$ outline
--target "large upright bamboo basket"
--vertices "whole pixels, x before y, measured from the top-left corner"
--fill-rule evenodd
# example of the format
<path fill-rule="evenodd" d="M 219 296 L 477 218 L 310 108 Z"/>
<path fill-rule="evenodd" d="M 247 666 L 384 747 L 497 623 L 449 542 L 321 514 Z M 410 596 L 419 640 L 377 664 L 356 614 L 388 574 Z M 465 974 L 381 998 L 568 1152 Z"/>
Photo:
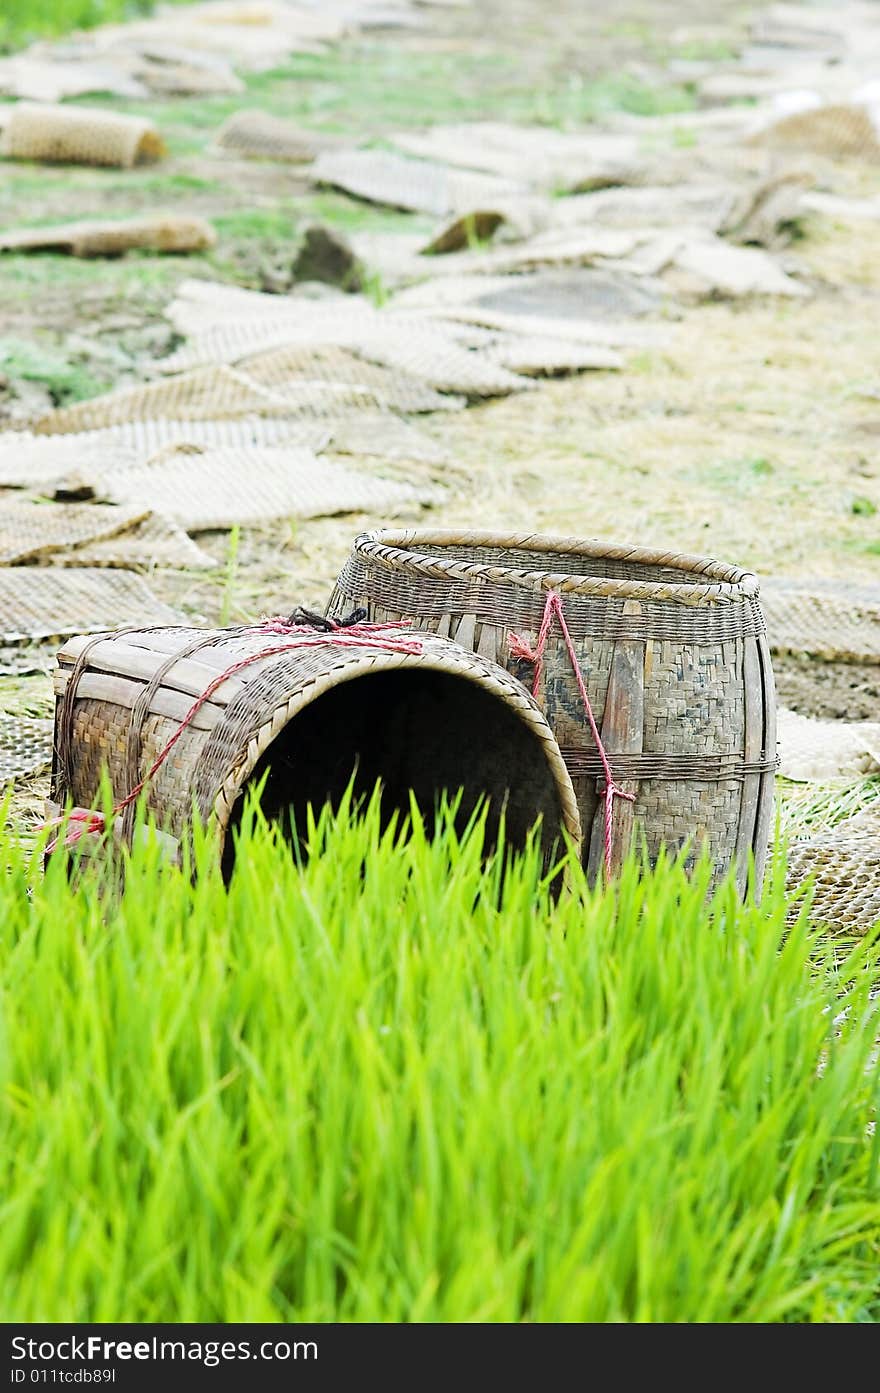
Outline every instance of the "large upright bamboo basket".
<path fill-rule="evenodd" d="M 547 856 L 563 830 L 577 842 L 581 830 L 571 781 L 545 718 L 521 684 L 482 656 L 470 654 L 444 638 L 417 634 L 422 652 L 417 655 L 358 646 L 297 649 L 264 657 L 223 681 L 192 717 L 148 785 L 147 806 L 175 854 L 194 810 L 217 832 L 218 849 L 230 865 L 231 839 L 227 838 L 247 785 L 267 774 L 262 806 L 286 825 L 292 812 L 301 828 L 306 806 L 338 802 L 354 772 L 356 793 L 368 793 L 382 780 L 384 810 L 409 809 L 410 790 L 429 818 L 438 794 L 463 790 L 460 818 L 467 818 L 483 795 L 490 799 L 488 833 L 494 840 L 503 808 L 507 841 L 521 846 L 539 815 Z M 203 630 L 176 627 L 135 630 L 68 641 L 58 655 L 53 801 L 91 807 L 99 797 L 102 772 L 108 774 L 115 803 L 127 798 L 183 723 L 196 698 L 235 663 L 284 641 L 256 628 Z M 124 836 L 131 835 L 134 803 L 119 823 Z"/>
<path fill-rule="evenodd" d="M 751 852 L 760 884 L 770 832 L 776 754 L 774 685 L 755 575 L 703 558 L 568 538 L 453 531 L 376 531 L 360 536 L 330 598 L 329 613 L 363 604 L 372 620 L 407 618 L 421 628 L 453 639 L 532 683 L 531 666 L 510 656 L 509 634 L 518 632 L 534 647 L 550 589 L 557 591 L 616 783 L 635 795 L 634 803 L 615 803 L 612 870 L 619 864 L 639 826 L 654 857 L 663 845 L 674 851 L 690 842 L 693 855 L 706 846 L 719 879 L 736 860 L 740 889 L 745 888 Z M 558 624 L 549 637 L 537 695 L 559 743 L 575 787 L 583 829 L 585 863 L 594 875 L 604 860 L 603 769 Z"/>

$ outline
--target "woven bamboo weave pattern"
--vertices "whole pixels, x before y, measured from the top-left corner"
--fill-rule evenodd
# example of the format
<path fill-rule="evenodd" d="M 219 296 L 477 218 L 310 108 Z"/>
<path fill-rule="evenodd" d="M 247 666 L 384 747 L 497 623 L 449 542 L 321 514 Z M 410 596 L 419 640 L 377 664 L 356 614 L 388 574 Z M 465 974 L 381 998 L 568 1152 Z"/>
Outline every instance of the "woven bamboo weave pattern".
<path fill-rule="evenodd" d="M 812 888 L 812 919 L 838 931 L 862 934 L 869 933 L 880 920 L 880 839 L 875 835 L 846 835 L 845 825 L 824 836 L 792 844 L 788 853 L 787 887 L 792 894 L 809 882 Z"/>
<path fill-rule="evenodd" d="M 84 504 L 43 504 L 14 501 L 0 501 L 0 564 L 7 565 L 36 559 L 90 542 L 96 542 L 128 529 L 145 518 L 149 512 L 149 506 L 119 507 Z"/>
<path fill-rule="evenodd" d="M 444 495 L 435 487 L 377 478 L 304 451 L 279 446 L 247 450 L 208 450 L 196 453 L 181 453 L 173 446 L 139 468 L 129 470 L 115 480 L 111 491 L 120 500 L 150 500 L 158 510 L 192 532 L 284 517 L 313 517 L 353 511 L 387 511 L 406 504 L 432 503 Z"/>
<path fill-rule="evenodd" d="M 18 778 L 29 777 L 47 768 L 52 761 L 53 729 L 51 720 L 16 716 L 0 713 L 0 788 Z"/>
<path fill-rule="evenodd" d="M 249 776 L 277 755 L 278 778 L 291 780 L 292 798 L 311 758 L 317 770 L 316 790 L 323 787 L 323 762 L 330 787 L 336 746 L 345 740 L 345 728 L 333 725 L 327 747 L 313 741 L 288 768 L 284 743 L 303 721 L 319 719 L 323 706 L 345 698 L 353 721 L 373 679 L 387 682 L 397 675 L 414 681 L 415 699 L 384 713 L 377 707 L 363 729 L 363 760 L 376 756 L 383 779 L 393 788 L 412 777 L 423 794 L 431 792 L 432 761 L 452 751 L 452 777 L 494 800 L 507 799 L 508 817 L 524 833 L 538 812 L 543 814 L 548 847 L 561 826 L 577 841 L 580 831 L 577 805 L 565 765 L 540 708 L 516 680 L 479 655 L 468 654 L 446 640 L 424 637 L 417 654 L 329 644 L 262 656 L 267 645 L 280 642 L 258 629 L 200 630 L 177 628 L 123 631 L 116 636 L 72 639 L 59 653 L 53 796 L 87 805 L 95 799 L 104 770 L 109 775 L 115 799 L 122 799 L 157 758 L 199 693 L 240 658 L 256 654 L 260 660 L 224 681 L 183 732 L 149 784 L 149 808 L 172 835 L 182 837 L 191 817 L 193 796 L 204 819 L 215 824 L 223 838 Z M 456 700 L 481 702 L 496 715 L 489 740 L 483 720 L 456 728 Z M 468 746 L 464 757 L 456 747 L 460 739 Z M 447 727 L 434 717 L 446 711 Z"/>
<path fill-rule="evenodd" d="M 868 590 L 848 586 L 842 582 L 827 590 L 813 584 L 780 581 L 764 587 L 763 605 L 767 621 L 768 637 L 772 650 L 779 653 L 808 654 L 825 660 L 861 663 L 880 662 L 880 589 Z"/>
<path fill-rule="evenodd" d="M 207 420 L 256 415 L 282 417 L 342 415 L 353 410 L 381 408 L 418 413 L 464 406 L 463 399 L 441 395 L 408 375 L 367 363 L 336 349 L 305 352 L 300 349 L 281 349 L 251 357 L 245 370 L 224 365 L 200 368 L 163 381 L 129 387 L 52 412 L 34 424 L 38 434 L 80 432 L 152 418 Z"/>
<path fill-rule="evenodd" d="M 194 542 L 183 529 L 167 519 L 156 515 L 151 515 L 130 529 L 109 538 L 55 554 L 52 561 L 57 565 L 102 567 L 150 571 L 159 566 L 184 569 L 209 569 L 217 564 L 214 559 Z"/>
<path fill-rule="evenodd" d="M 510 656 L 508 638 L 512 630 L 534 649 L 549 589 L 558 592 L 597 723 L 613 728 L 622 693 L 609 685 L 618 655 L 635 668 L 640 716 L 636 745 L 621 752 L 623 777 L 635 793 L 634 818 L 654 856 L 661 848 L 709 847 L 717 879 L 736 859 L 742 884 L 749 851 L 762 868 L 769 838 L 776 751 L 774 694 L 756 578 L 740 569 L 702 558 L 570 538 L 476 533 L 384 531 L 358 538 L 329 604 L 332 614 L 363 604 L 377 621 L 405 618 L 495 659 L 528 683 L 533 679 L 530 665 Z M 587 726 L 570 660 L 559 633 L 550 629 L 537 695 L 566 759 L 578 796 L 586 843 L 598 803 L 598 753 Z M 616 748 L 612 738 L 606 748 L 614 770 Z"/>
<path fill-rule="evenodd" d="M 410 211 L 429 213 L 441 216 L 458 211 L 465 211 L 485 200 L 524 193 L 526 189 L 521 182 L 496 176 L 455 169 L 378 150 L 340 150 L 321 154 L 311 169 L 311 179 L 317 185 L 337 188 L 364 200 Z"/>
<path fill-rule="evenodd" d="M 14 106 L 0 136 L 0 154 L 8 158 L 36 161 L 129 167 L 155 161 L 164 154 L 164 145 L 153 123 L 144 119 L 91 108 L 20 102 Z"/>
<path fill-rule="evenodd" d="M 309 163 L 323 151 L 338 143 L 334 138 L 297 126 L 293 122 L 256 109 L 234 111 L 217 133 L 216 142 L 219 148 L 246 158 L 269 159 L 294 163 Z"/>
<path fill-rule="evenodd" d="M 173 623 L 177 616 L 171 608 L 158 600 L 140 576 L 89 568 L 70 570 L 28 567 L 0 569 L 0 644 L 11 645 L 34 639 L 46 640 L 73 634 L 110 630 L 131 623 Z"/>

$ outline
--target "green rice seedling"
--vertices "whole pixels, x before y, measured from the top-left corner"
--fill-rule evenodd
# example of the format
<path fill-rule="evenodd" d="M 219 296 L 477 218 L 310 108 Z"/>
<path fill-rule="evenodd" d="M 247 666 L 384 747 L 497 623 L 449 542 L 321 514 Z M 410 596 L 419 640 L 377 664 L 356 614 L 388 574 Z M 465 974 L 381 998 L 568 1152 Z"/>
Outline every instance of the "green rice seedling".
<path fill-rule="evenodd" d="M 82 869 L 73 893 L 62 858 L 26 854 L 6 836 L 0 896 L 0 1308 L 7 1320 L 851 1321 L 876 1319 L 880 1221 L 880 1147 L 876 1133 L 878 944 L 867 940 L 841 954 L 818 936 L 805 914 L 788 927 L 781 867 L 758 905 L 740 904 L 729 880 L 710 898 L 705 863 L 689 879 L 679 861 L 629 862 L 611 890 L 591 890 L 571 857 L 566 891 L 554 901 L 538 848 L 484 855 L 482 819 L 456 833 L 450 809 L 434 837 L 414 810 L 406 823 L 383 827 L 376 801 L 311 817 L 302 864 L 252 802 L 237 829 L 234 872 L 225 886 L 206 835 L 196 835 L 191 868 L 165 866 L 149 842 L 129 857 L 124 895 L 108 897 L 101 872 Z"/>

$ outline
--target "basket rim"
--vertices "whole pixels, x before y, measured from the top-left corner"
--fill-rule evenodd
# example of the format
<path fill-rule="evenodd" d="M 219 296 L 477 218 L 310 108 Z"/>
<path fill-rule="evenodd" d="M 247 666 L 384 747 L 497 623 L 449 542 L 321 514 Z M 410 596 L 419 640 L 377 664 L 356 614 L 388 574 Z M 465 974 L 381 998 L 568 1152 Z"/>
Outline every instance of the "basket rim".
<path fill-rule="evenodd" d="M 265 720 L 249 739 L 242 756 L 228 772 L 214 798 L 210 818 L 225 838 L 236 799 L 259 761 L 295 716 L 328 691 L 348 682 L 375 672 L 405 668 L 437 671 L 469 681 L 485 690 L 487 686 L 505 703 L 540 742 L 552 775 L 559 799 L 561 825 L 577 847 L 581 845 L 583 835 L 578 804 L 571 778 L 550 725 L 540 707 L 525 687 L 498 665 L 455 644 L 453 640 L 438 640 L 437 636 L 419 635 L 443 644 L 443 651 L 429 651 L 418 654 L 369 652 L 358 655 L 354 650 L 314 680 L 292 692 L 289 697 L 267 712 Z"/>
<path fill-rule="evenodd" d="M 360 534 L 353 543 L 352 555 L 372 560 L 391 570 L 408 571 L 434 579 L 503 581 L 524 589 L 557 590 L 564 594 L 689 602 L 750 600 L 759 596 L 759 578 L 751 571 L 710 558 L 606 541 L 537 533 L 501 533 L 485 530 L 460 532 L 455 529 L 376 529 Z M 416 549 L 421 547 L 467 546 L 519 550 L 617 560 L 667 567 L 707 579 L 703 582 L 694 579 L 650 581 L 576 575 L 566 571 L 530 570 L 431 556 Z"/>

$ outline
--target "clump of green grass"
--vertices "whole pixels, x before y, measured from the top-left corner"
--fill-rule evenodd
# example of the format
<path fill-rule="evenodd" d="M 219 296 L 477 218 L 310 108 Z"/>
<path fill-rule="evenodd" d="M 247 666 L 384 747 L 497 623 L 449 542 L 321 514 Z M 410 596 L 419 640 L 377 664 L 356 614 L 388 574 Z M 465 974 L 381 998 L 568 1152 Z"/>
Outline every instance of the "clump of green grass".
<path fill-rule="evenodd" d="M 14 4 L 5 8 L 0 17 L 0 50 L 22 44 L 38 36 L 63 34 L 74 30 L 91 28 L 100 24 L 129 19 L 152 12 L 155 7 L 155 0 L 15 0 Z M 184 0 L 171 0 L 173 4 Z"/>
<path fill-rule="evenodd" d="M 81 363 L 59 351 L 34 342 L 9 338 L 0 340 L 0 370 L 10 378 L 42 383 L 48 390 L 55 405 L 61 405 L 93 396 L 108 386 L 107 382 L 95 377 Z"/>
<path fill-rule="evenodd" d="M 97 876 L 83 875 L 74 893 L 57 857 L 44 877 L 7 836 L 1 854 L 10 868 L 0 887 L 0 1304 L 8 1320 L 850 1321 L 875 1319 L 880 1230 L 880 1140 L 872 1128 L 877 1102 L 877 945 L 832 953 L 803 916 L 786 930 L 786 898 L 777 878 L 759 907 L 739 905 L 729 882 L 707 903 L 708 865 L 689 880 L 678 863 L 643 874 L 631 863 L 612 893 L 590 892 L 573 865 L 570 889 L 554 902 L 535 846 L 504 867 L 500 852 L 484 863 L 480 825 L 428 839 L 417 816 L 407 834 L 382 829 L 375 801 L 360 819 L 324 814 L 309 832 L 310 859 L 298 869 L 286 844 L 251 811 L 242 823 L 232 881 L 226 889 L 205 843 L 196 846 L 197 878 L 162 865 L 149 845 L 130 859 L 124 896 L 109 901 Z"/>

